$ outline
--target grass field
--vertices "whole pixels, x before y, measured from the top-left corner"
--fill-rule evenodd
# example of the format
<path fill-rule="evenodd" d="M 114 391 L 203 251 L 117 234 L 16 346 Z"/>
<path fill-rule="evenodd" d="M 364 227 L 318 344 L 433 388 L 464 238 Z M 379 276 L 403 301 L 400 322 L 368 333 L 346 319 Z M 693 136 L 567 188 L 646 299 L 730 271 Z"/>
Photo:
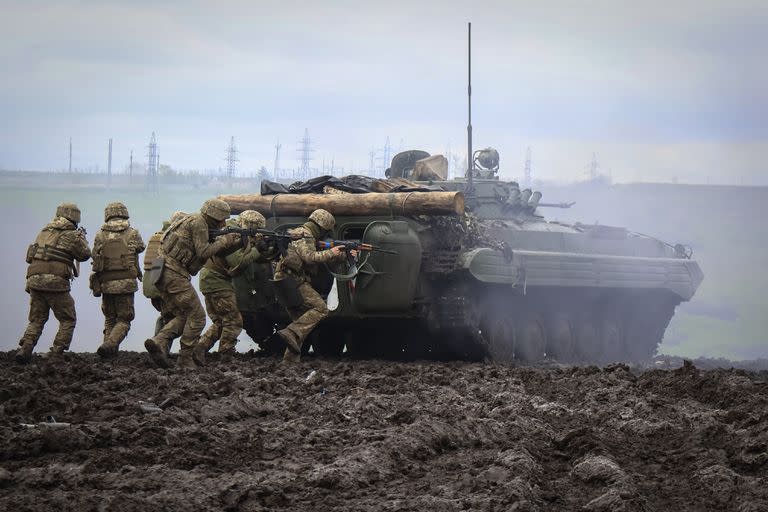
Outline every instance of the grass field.
<path fill-rule="evenodd" d="M 543 201 L 577 201 L 571 210 L 541 209 L 548 219 L 623 226 L 670 242 L 690 245 L 705 274 L 705 280 L 692 302 L 681 305 L 667 333 L 662 349 L 666 353 L 689 357 L 705 356 L 744 359 L 768 356 L 768 320 L 765 291 L 768 287 L 768 232 L 763 223 L 768 216 L 768 188 L 660 185 L 595 186 L 547 187 Z M 94 188 L 48 188 L 45 182 L 38 188 L 0 187 L 0 211 L 5 221 L 0 228 L 6 245 L 0 256 L 5 278 L 0 294 L 2 309 L 0 316 L 8 334 L 0 341 L 0 349 L 12 349 L 24 327 L 28 298 L 24 291 L 25 251 L 42 225 L 52 217 L 56 204 L 65 200 L 77 202 L 83 212 L 83 222 L 91 240 L 102 222 L 103 207 L 108 201 L 120 200 L 127 204 L 131 212 L 133 225 L 139 229 L 145 240 L 176 210 L 195 211 L 204 200 L 223 191 L 166 188 L 161 196 L 148 196 L 141 189 L 108 191 Z M 98 300 L 89 295 L 86 279 L 78 279 L 73 288 L 79 317 L 73 350 L 94 350 L 101 338 L 101 318 Z M 143 341 L 151 331 L 156 313 L 139 293 L 136 302 L 137 318 L 125 345 L 127 349 L 142 350 Z M 41 342 L 40 348 L 49 347 L 54 329 L 49 325 Z M 239 346 L 241 350 L 254 346 L 243 335 Z M 89 271 L 91 265 L 85 264 L 84 273 Z"/>

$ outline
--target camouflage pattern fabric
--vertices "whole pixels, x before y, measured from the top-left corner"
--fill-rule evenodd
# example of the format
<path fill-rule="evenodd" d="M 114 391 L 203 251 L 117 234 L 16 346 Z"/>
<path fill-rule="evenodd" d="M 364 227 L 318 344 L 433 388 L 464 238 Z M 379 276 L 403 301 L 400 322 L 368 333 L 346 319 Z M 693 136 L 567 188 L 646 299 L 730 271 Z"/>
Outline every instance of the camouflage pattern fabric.
<path fill-rule="evenodd" d="M 101 229 L 95 234 L 93 254 L 97 255 L 106 242 L 110 240 L 116 239 L 125 235 L 127 242 L 127 248 L 134 263 L 137 274 L 140 274 L 138 259 L 138 255 L 145 250 L 145 246 L 140 234 L 136 229 L 130 227 L 130 223 L 127 219 L 117 218 L 113 218 L 103 224 Z M 138 290 L 137 280 L 135 277 L 129 278 L 110 280 L 105 280 L 102 275 L 101 282 L 101 289 L 103 294 L 118 294 L 133 293 Z"/>
<path fill-rule="evenodd" d="M 240 243 L 240 236 L 235 234 L 218 237 L 214 242 L 210 243 L 208 231 L 210 226 L 202 214 L 193 214 L 182 218 L 173 223 L 164 234 L 159 251 L 159 256 L 164 257 L 166 269 L 170 269 L 188 279 L 192 275 L 196 275 L 202 267 L 205 261 L 223 250 Z"/>
<path fill-rule="evenodd" d="M 285 256 L 281 257 L 276 268 L 275 279 L 280 279 L 279 274 L 287 271 L 298 280 L 307 280 L 316 273 L 319 264 L 339 261 L 344 259 L 344 255 L 336 256 L 330 249 L 321 251 L 317 251 L 317 240 L 320 236 L 319 228 L 313 223 L 309 222 L 289 232 L 298 238 L 290 243 Z"/>
<path fill-rule="evenodd" d="M 292 321 L 285 329 L 293 336 L 300 348 L 304 341 L 321 320 L 328 316 L 329 311 L 325 302 L 318 292 L 311 286 L 311 276 L 316 273 L 319 264 L 339 261 L 345 258 L 343 253 L 336 255 L 330 250 L 317 251 L 316 242 L 320 235 L 319 228 L 313 223 L 309 222 L 291 232 L 301 238 L 290 243 L 285 255 L 278 262 L 274 278 L 278 280 L 290 275 L 299 282 L 298 292 L 302 298 L 302 304 L 295 308 L 287 309 Z M 287 360 L 296 360 L 298 356 L 286 349 L 284 357 Z"/>
<path fill-rule="evenodd" d="M 144 271 L 146 272 L 150 270 L 152 266 L 152 262 L 157 258 L 162 237 L 164 232 L 168 227 L 165 222 L 162 230 L 154 233 L 147 242 L 146 251 L 144 254 Z M 160 297 L 160 293 L 150 279 L 142 279 L 142 292 L 145 297 L 153 300 Z"/>
<path fill-rule="evenodd" d="M 201 293 L 205 294 L 225 290 L 234 291 L 234 286 L 231 279 L 245 270 L 253 262 L 263 262 L 264 259 L 257 249 L 252 245 L 248 245 L 245 249 L 239 249 L 226 257 L 216 256 L 207 261 L 200 274 L 199 286 Z"/>
<path fill-rule="evenodd" d="M 237 340 L 243 326 L 243 320 L 237 306 L 235 291 L 226 289 L 204 294 L 206 311 L 213 323 L 201 337 L 200 342 L 207 350 L 211 349 L 218 339 L 219 342 L 219 353 L 234 350 Z"/>
<path fill-rule="evenodd" d="M 162 277 L 157 284 L 163 303 L 173 317 L 153 338 L 163 346 L 167 346 L 168 342 L 181 333 L 181 338 L 180 342 L 182 351 L 191 350 L 198 341 L 201 333 L 205 326 L 206 320 L 205 312 L 197 294 L 191 283 L 190 278 L 179 274 L 169 269 L 165 269 Z"/>
<path fill-rule="evenodd" d="M 37 343 L 52 310 L 59 323 L 59 328 L 53 342 L 52 351 L 61 352 L 69 349 L 72 339 L 76 322 L 76 314 L 74 300 L 68 291 L 60 292 L 53 292 L 39 291 L 33 289 L 29 291 L 30 297 L 29 323 L 19 343 L 20 346 L 27 345 L 34 347 Z"/>
<path fill-rule="evenodd" d="M 131 322 L 135 318 L 134 303 L 134 293 L 117 294 L 105 293 L 102 297 L 102 311 L 105 318 L 103 343 L 111 347 L 118 348 L 129 332 Z"/>
<path fill-rule="evenodd" d="M 319 323 L 328 316 L 329 312 L 326 302 L 318 292 L 313 288 L 309 282 L 306 281 L 299 285 L 298 291 L 303 301 L 302 305 L 296 308 L 291 308 L 287 310 L 291 318 L 292 322 L 285 328 L 293 334 L 298 341 L 299 347 Z"/>
<path fill-rule="evenodd" d="M 150 299 L 153 306 L 160 314 L 155 323 L 154 335 L 156 339 L 160 339 L 163 341 L 166 353 L 169 353 L 172 347 L 173 340 L 179 337 L 184 326 L 177 327 L 179 326 L 179 321 L 174 324 L 175 328 L 166 332 L 161 339 L 157 337 L 161 332 L 164 327 L 174 320 L 173 312 L 167 307 L 159 296 L 159 290 L 158 293 L 158 297 Z"/>
<path fill-rule="evenodd" d="M 501 251 L 505 251 L 505 243 L 488 235 L 487 231 L 481 222 L 472 213 L 466 213 L 460 217 L 436 216 L 419 216 L 419 220 L 430 225 L 434 231 L 441 234 L 439 238 L 444 244 L 452 246 L 475 247 L 486 247 Z"/>
<path fill-rule="evenodd" d="M 83 262 L 89 259 L 91 255 L 90 248 L 83 232 L 76 229 L 75 224 L 63 217 L 57 217 L 44 227 L 39 237 L 46 231 L 58 234 L 56 248 L 66 252 L 76 261 Z M 29 270 L 26 282 L 26 289 L 31 290 L 55 292 L 68 292 L 71 288 L 70 283 L 73 276 L 72 270 L 70 268 L 64 276 L 51 273 L 35 273 L 31 274 Z M 34 259 L 33 264 L 38 261 Z"/>

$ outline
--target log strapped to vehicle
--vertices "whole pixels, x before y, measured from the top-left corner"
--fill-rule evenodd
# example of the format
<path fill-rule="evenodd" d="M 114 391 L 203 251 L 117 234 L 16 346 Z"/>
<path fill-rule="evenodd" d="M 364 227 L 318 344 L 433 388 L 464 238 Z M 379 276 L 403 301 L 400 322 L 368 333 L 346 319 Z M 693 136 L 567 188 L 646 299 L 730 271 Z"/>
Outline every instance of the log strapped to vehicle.
<path fill-rule="evenodd" d="M 218 197 L 230 205 L 233 215 L 246 210 L 255 210 L 267 217 L 282 216 L 307 216 L 313 211 L 319 208 L 325 209 L 335 215 L 374 216 L 386 215 L 398 216 L 421 215 L 460 215 L 464 213 L 464 196 L 462 192 L 453 191 L 449 192 L 408 192 L 386 193 L 334 194 L 285 194 L 263 195 L 258 194 L 236 195 L 222 195 Z"/>

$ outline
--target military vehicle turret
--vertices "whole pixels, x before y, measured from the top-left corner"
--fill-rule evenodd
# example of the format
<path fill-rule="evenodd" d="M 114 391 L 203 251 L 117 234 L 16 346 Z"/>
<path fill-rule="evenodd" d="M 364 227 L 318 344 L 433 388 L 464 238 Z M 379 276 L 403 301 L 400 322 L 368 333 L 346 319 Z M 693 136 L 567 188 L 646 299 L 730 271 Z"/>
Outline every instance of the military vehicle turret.
<path fill-rule="evenodd" d="M 691 299 L 704 276 L 689 249 L 632 232 L 622 227 L 547 222 L 538 212 L 545 206 L 570 206 L 542 203 L 542 194 L 498 179 L 498 153 L 491 149 L 475 152 L 472 178 L 445 179 L 446 159 L 423 152 L 405 152 L 395 156 L 386 181 L 354 176 L 343 178 L 322 177 L 284 189 L 261 185 L 265 195 L 223 196 L 235 212 L 253 208 L 266 215 L 268 228 L 282 230 L 301 224 L 315 207 L 323 207 L 337 216 L 333 239 L 360 240 L 397 253 L 364 253 L 352 279 L 337 281 L 338 305 L 311 340 L 316 352 L 328 355 L 341 354 L 345 346 L 349 353 L 367 357 L 421 357 L 486 359 L 530 363 L 546 358 L 564 362 L 642 361 L 653 356 L 678 303 Z M 315 285 L 324 293 L 330 293 L 334 279 L 330 272 L 323 272 Z"/>

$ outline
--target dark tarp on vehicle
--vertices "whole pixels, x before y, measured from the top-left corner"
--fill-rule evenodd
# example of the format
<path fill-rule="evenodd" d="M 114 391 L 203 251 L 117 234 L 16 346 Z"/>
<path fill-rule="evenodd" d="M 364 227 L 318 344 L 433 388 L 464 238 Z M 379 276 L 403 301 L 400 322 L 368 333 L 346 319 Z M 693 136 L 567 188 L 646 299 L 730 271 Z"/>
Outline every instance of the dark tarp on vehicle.
<path fill-rule="evenodd" d="M 311 193 L 325 193 L 327 187 L 340 191 L 350 193 L 389 192 L 438 191 L 443 189 L 439 187 L 414 183 L 402 178 L 378 179 L 360 175 L 350 175 L 339 178 L 332 176 L 321 176 L 302 182 L 295 182 L 287 187 L 281 183 L 265 180 L 261 181 L 261 195 L 270 195 L 284 193 L 302 194 Z"/>

